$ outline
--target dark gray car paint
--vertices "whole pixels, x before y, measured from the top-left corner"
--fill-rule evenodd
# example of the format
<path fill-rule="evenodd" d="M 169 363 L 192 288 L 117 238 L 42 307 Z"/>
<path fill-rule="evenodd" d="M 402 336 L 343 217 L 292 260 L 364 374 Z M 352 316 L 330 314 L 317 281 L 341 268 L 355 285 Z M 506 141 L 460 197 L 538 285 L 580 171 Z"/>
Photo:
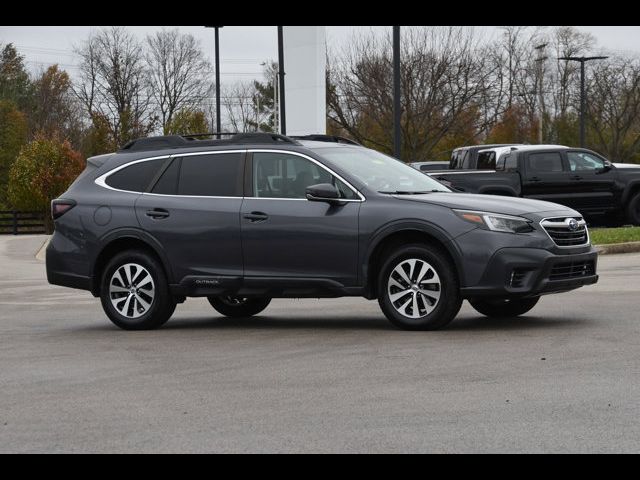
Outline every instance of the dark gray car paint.
<path fill-rule="evenodd" d="M 507 248 L 538 249 L 560 256 L 589 252 L 592 248 L 584 247 L 570 251 L 558 249 L 537 223 L 546 216 L 580 216 L 577 212 L 555 204 L 530 200 L 450 193 L 403 196 L 386 195 L 373 191 L 341 168 L 338 161 L 327 161 L 322 158 L 322 148 L 363 148 L 304 141 L 304 146 L 294 145 L 225 147 L 180 149 L 180 153 L 225 150 L 271 150 L 297 152 L 317 160 L 352 184 L 366 200 L 337 206 L 303 200 L 254 199 L 245 191 L 245 198 L 213 198 L 160 196 L 109 190 L 95 184 L 96 179 L 118 167 L 140 159 L 167 155 L 167 151 L 126 153 L 100 158 L 104 162 L 73 185 L 62 197 L 75 200 L 78 205 L 56 221 L 56 230 L 48 250 L 47 265 L 50 282 L 97 291 L 96 259 L 112 241 L 125 237 L 141 239 L 159 255 L 176 294 L 203 295 L 218 293 L 268 294 L 272 296 L 329 296 L 365 294 L 370 286 L 369 269 L 377 246 L 394 233 L 412 231 L 427 234 L 442 246 L 454 261 L 462 288 L 476 287 L 495 253 Z M 454 208 L 524 216 L 533 220 L 536 229 L 530 234 L 518 235 L 486 231 L 462 220 L 453 212 Z M 171 215 L 158 221 L 147 217 L 145 213 L 152 208 L 166 209 Z M 111 210 L 110 222 L 95 223 L 96 210 L 106 206 Z M 243 217 L 253 213 L 266 214 L 265 221 L 253 222 Z"/>

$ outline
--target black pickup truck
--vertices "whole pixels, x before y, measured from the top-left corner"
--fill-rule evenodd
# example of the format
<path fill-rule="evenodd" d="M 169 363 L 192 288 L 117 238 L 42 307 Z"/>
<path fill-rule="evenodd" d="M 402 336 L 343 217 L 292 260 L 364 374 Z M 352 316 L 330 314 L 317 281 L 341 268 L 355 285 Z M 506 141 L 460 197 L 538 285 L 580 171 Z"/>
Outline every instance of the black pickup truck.
<path fill-rule="evenodd" d="M 592 223 L 611 225 L 631 224 L 640 225 L 640 165 L 613 164 L 598 154 L 590 150 L 550 145 L 489 145 L 462 148 L 454 151 L 449 170 L 426 172 L 431 176 L 462 192 L 530 198 L 555 202 L 577 210 Z"/>

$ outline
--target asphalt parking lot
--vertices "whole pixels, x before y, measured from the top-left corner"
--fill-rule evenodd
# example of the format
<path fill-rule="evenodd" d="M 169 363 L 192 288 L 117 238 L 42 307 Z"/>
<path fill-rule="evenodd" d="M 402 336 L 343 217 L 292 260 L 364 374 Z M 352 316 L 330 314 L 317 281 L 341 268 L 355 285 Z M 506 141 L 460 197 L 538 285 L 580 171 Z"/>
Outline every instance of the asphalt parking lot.
<path fill-rule="evenodd" d="M 600 259 L 601 284 L 562 295 L 547 297 L 526 317 L 499 321 L 483 318 L 466 305 L 450 329 L 429 334 L 397 331 L 381 315 L 376 303 L 358 299 L 277 301 L 257 319 L 235 321 L 222 318 L 203 299 L 191 300 L 178 307 L 173 320 L 158 332 L 122 332 L 109 323 L 96 300 L 87 293 L 48 286 L 43 263 L 34 257 L 44 237 L 2 237 L 0 244 L 0 452 L 292 452 L 640 452 L 640 254 L 605 256 Z"/>

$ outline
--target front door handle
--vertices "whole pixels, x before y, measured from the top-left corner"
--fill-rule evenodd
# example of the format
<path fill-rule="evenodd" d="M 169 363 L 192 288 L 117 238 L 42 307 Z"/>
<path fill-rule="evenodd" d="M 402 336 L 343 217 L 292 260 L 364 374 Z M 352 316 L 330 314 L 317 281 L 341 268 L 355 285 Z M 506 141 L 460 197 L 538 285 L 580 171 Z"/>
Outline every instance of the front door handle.
<path fill-rule="evenodd" d="M 268 215 L 262 212 L 252 212 L 243 215 L 243 218 L 253 223 L 257 223 L 266 221 L 269 217 Z"/>
<path fill-rule="evenodd" d="M 582 180 L 584 180 L 582 179 L 584 178 L 579 175 L 575 175 L 570 178 L 573 180 L 578 180 L 576 181 Z"/>
<path fill-rule="evenodd" d="M 164 209 L 154 209 L 152 210 L 148 210 L 146 213 L 147 216 L 154 219 L 161 219 L 168 218 L 170 215 L 169 211 L 168 211 Z"/>

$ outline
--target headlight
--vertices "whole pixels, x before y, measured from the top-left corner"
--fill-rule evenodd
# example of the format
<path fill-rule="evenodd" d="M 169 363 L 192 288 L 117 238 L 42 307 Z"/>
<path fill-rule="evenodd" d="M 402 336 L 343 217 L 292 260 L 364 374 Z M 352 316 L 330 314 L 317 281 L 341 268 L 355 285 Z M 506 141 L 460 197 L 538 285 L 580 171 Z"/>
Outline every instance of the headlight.
<path fill-rule="evenodd" d="M 528 233 L 533 231 L 532 221 L 526 219 L 521 217 L 511 216 L 484 212 L 457 210 L 453 210 L 461 219 L 492 231 L 511 233 Z"/>

